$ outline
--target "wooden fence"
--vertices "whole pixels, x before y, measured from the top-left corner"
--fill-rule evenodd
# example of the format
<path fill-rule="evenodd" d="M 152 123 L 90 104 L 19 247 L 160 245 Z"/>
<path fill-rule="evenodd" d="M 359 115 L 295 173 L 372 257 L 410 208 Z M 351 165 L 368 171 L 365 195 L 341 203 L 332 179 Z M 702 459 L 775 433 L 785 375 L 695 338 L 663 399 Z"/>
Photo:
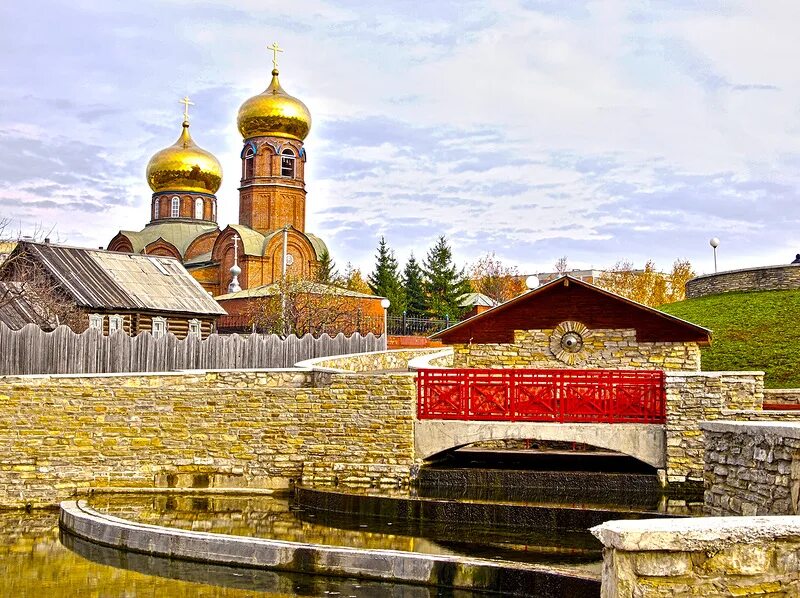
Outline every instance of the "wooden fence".
<path fill-rule="evenodd" d="M 212 334 L 202 341 L 193 335 L 181 340 L 171 334 L 155 339 L 148 331 L 133 337 L 119 331 L 105 337 L 99 330 L 89 329 L 79 335 L 63 325 L 52 332 L 47 332 L 30 323 L 20 330 L 12 330 L 0 323 L 0 375 L 81 373 L 148 372 L 199 369 L 284 368 L 293 366 L 296 362 L 317 357 L 386 350 L 386 340 L 384 336 L 354 334 L 348 338 L 342 334 L 332 337 L 325 334 L 317 338 L 307 335 L 301 338 L 254 334 L 245 336 Z"/>

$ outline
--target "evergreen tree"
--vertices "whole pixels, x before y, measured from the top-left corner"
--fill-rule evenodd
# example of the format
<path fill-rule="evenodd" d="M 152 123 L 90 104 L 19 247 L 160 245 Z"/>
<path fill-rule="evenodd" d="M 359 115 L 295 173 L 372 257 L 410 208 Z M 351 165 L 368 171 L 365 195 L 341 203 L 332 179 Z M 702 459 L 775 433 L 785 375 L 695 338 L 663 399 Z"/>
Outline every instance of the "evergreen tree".
<path fill-rule="evenodd" d="M 428 303 L 425 291 L 425 285 L 423 272 L 412 253 L 404 269 L 403 276 L 403 284 L 406 302 L 406 314 L 411 317 L 424 317 L 428 311 Z"/>
<path fill-rule="evenodd" d="M 333 261 L 327 248 L 325 248 L 320 256 L 314 280 L 324 284 L 336 284 L 340 282 L 340 278 L 336 268 L 335 262 Z"/>
<path fill-rule="evenodd" d="M 458 270 L 452 260 L 452 252 L 443 234 L 429 251 L 423 264 L 423 270 L 425 277 L 425 286 L 428 299 L 428 313 L 432 316 L 442 318 L 446 316 L 452 320 L 460 318 L 466 310 L 459 305 L 461 298 L 471 292 L 471 287 L 463 269 Z"/>
<path fill-rule="evenodd" d="M 398 270 L 398 263 L 393 252 L 388 246 L 384 237 L 382 235 L 377 249 L 375 270 L 368 276 L 367 281 L 373 293 L 387 298 L 390 302 L 389 314 L 401 314 L 405 307 L 405 298 Z"/>

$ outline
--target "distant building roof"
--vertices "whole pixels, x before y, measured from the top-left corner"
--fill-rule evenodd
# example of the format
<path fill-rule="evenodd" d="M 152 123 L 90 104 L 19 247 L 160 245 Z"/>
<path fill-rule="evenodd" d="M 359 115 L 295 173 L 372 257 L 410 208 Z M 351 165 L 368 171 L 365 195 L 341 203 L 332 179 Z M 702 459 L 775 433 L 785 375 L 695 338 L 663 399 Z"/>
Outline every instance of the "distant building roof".
<path fill-rule="evenodd" d="M 132 254 L 23 241 L 19 243 L 12 256 L 22 253 L 43 267 L 80 307 L 88 309 L 112 309 L 222 315 L 226 313 L 176 259 L 167 257 Z"/>
<path fill-rule="evenodd" d="M 467 293 L 460 298 L 459 307 L 473 307 L 477 306 L 488 307 L 493 307 L 497 305 L 497 302 L 485 294 L 473 292 L 474 293 Z"/>
<path fill-rule="evenodd" d="M 593 329 L 635 329 L 639 342 L 695 342 L 709 345 L 711 336 L 710 330 L 623 297 L 568 275 L 564 275 L 535 289 L 526 292 L 511 300 L 435 334 L 430 338 L 439 339 L 448 344 L 473 343 L 504 343 L 513 342 L 514 330 L 529 330 L 554 328 L 564 321 L 576 320 Z"/>
<path fill-rule="evenodd" d="M 299 281 L 300 291 L 308 293 L 321 295 L 330 294 L 355 298 L 362 298 L 379 300 L 384 298 L 379 296 L 363 293 L 332 285 L 311 281 Z M 230 293 L 215 297 L 217 301 L 236 299 L 255 298 L 275 296 L 280 295 L 280 283 L 267 284 L 242 290 L 234 293 Z"/>

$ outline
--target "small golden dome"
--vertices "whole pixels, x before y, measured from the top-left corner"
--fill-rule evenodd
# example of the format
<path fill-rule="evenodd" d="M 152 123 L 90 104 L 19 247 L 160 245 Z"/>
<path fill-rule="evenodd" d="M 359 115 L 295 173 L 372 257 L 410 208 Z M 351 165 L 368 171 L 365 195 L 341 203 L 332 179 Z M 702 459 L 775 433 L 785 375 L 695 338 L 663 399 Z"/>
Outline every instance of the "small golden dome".
<path fill-rule="evenodd" d="M 311 116 L 306 106 L 299 100 L 287 94 L 282 88 L 278 79 L 279 72 L 276 67 L 272 72 L 272 81 L 266 90 L 260 94 L 250 98 L 243 103 L 239 110 L 237 120 L 238 127 L 244 139 L 260 136 L 271 136 L 288 138 L 302 141 L 308 134 L 311 124 Z"/>
<path fill-rule="evenodd" d="M 154 192 L 168 191 L 185 192 L 197 192 L 214 194 L 221 186 L 222 170 L 219 161 L 209 152 L 197 146 L 190 136 L 188 120 L 184 120 L 182 132 L 176 143 L 154 154 L 148 163 L 146 173 L 148 184 Z"/>

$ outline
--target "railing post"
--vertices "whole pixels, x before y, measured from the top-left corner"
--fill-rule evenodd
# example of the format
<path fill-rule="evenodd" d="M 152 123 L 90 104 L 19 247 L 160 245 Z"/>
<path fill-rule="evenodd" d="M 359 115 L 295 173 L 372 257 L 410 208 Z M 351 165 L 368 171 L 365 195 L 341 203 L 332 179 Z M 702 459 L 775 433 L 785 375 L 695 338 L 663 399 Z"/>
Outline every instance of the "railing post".
<path fill-rule="evenodd" d="M 403 335 L 407 335 L 407 327 L 406 312 L 405 309 L 402 313 L 402 333 Z"/>

